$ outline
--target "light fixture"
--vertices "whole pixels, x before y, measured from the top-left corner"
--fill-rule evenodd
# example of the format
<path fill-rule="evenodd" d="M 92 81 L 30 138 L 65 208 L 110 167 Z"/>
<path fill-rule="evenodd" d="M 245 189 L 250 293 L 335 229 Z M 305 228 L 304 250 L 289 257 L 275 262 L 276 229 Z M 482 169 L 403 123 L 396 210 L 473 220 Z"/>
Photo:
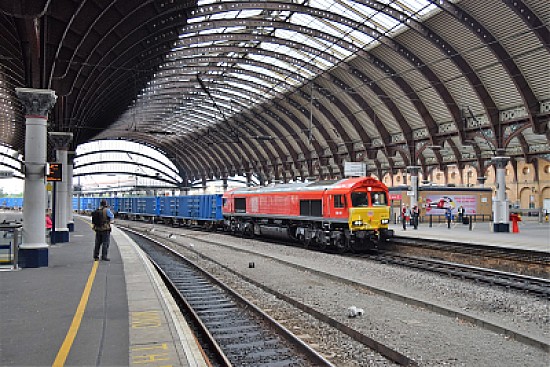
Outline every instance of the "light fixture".
<path fill-rule="evenodd" d="M 427 146 L 427 148 L 428 148 L 435 151 L 440 150 L 444 147 L 437 145 L 430 145 L 432 146 Z"/>
<path fill-rule="evenodd" d="M 275 140 L 276 138 L 272 136 L 266 135 L 262 135 L 258 136 L 251 136 L 251 138 L 257 140 L 262 141 L 266 141 Z"/>

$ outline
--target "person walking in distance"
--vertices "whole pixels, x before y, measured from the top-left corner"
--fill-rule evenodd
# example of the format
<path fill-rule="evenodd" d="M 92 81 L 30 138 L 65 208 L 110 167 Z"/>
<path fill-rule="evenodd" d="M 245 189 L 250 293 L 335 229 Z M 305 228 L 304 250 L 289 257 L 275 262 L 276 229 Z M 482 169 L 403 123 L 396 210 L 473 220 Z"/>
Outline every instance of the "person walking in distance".
<path fill-rule="evenodd" d="M 52 226 L 53 228 L 53 223 L 50 215 L 48 210 L 46 210 L 45 218 L 46 236 L 49 241 L 51 237 Z"/>
<path fill-rule="evenodd" d="M 420 215 L 419 209 L 420 208 L 416 205 L 415 204 L 412 210 L 412 221 L 414 229 L 416 230 L 418 229 L 419 213 Z"/>
<path fill-rule="evenodd" d="M 93 229 L 96 233 L 94 251 L 93 256 L 95 261 L 99 260 L 99 253 L 101 247 L 101 260 L 105 261 L 109 261 L 108 252 L 110 241 L 111 224 L 114 219 L 114 215 L 110 209 L 107 201 L 103 199 L 100 203 L 100 207 L 92 213 L 92 219 Z"/>
<path fill-rule="evenodd" d="M 404 204 L 402 208 L 402 218 L 403 230 L 406 230 L 407 222 L 409 221 L 410 217 L 410 211 L 408 207 Z"/>

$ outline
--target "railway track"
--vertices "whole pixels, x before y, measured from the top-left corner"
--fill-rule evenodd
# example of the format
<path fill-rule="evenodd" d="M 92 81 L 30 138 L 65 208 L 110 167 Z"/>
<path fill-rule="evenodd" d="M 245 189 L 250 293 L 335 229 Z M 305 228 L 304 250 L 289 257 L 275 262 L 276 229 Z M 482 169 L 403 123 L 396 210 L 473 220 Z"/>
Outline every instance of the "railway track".
<path fill-rule="evenodd" d="M 550 299 L 550 280 L 536 277 L 532 277 L 519 274 L 478 267 L 431 259 L 408 256 L 397 255 L 392 253 L 381 253 L 377 255 L 359 255 L 368 258 L 384 263 L 388 263 L 406 266 L 429 271 L 472 280 L 519 290 L 542 296 Z"/>
<path fill-rule="evenodd" d="M 171 289 L 172 294 L 176 294 L 179 302 L 186 309 L 186 315 L 192 319 L 192 323 L 199 332 L 204 345 L 208 346 L 207 353 L 217 366 L 249 366 L 292 367 L 335 366 L 254 305 L 243 298 L 230 288 L 221 283 L 207 272 L 180 255 L 153 239 L 131 231 L 134 238 L 148 255 Z"/>
<path fill-rule="evenodd" d="M 401 236 L 392 240 L 380 247 L 381 251 L 404 255 L 409 255 L 415 257 L 430 258 L 477 267 L 494 269 L 509 273 L 514 273 L 537 278 L 547 278 L 550 273 L 550 256 L 548 253 L 507 248 L 505 251 L 497 247 L 478 245 L 480 244 L 472 245 L 464 243 L 439 241 L 432 239 L 421 239 Z"/>
<path fill-rule="evenodd" d="M 215 263 L 230 273 L 237 275 L 238 279 L 235 283 L 240 287 L 244 283 L 248 283 L 261 290 L 261 294 L 253 296 L 247 296 L 256 304 L 264 303 L 263 308 L 277 314 L 277 319 L 285 320 L 287 327 L 298 331 L 303 338 L 314 344 L 320 342 L 311 338 L 311 330 L 319 327 L 319 321 L 325 325 L 320 328 L 331 329 L 330 334 L 337 332 L 343 333 L 358 343 L 378 353 L 388 361 L 381 364 L 388 365 L 417 366 L 414 360 L 374 339 L 349 327 L 335 319 L 316 311 L 305 304 L 268 288 L 249 278 L 242 276 L 218 263 Z M 173 281 L 174 276 L 166 275 L 185 299 L 188 293 L 180 290 L 181 283 L 179 280 Z M 198 294 L 205 294 L 201 282 L 191 282 L 201 284 L 201 286 L 195 286 L 195 290 L 191 293 L 194 298 Z M 219 322 L 233 317 L 230 315 L 222 315 L 214 318 Z M 258 308 L 237 295 L 242 302 L 247 302 L 247 307 Z M 207 297 L 220 302 L 218 295 L 210 295 Z M 234 348 L 244 348 L 245 344 L 241 343 Z M 324 365 L 314 362 L 311 366 L 322 366 Z M 131 231 L 136 236 L 143 236 L 138 232 Z M 219 286 L 231 290 L 227 286 L 220 284 Z M 269 366 L 287 365 L 276 363 Z M 150 233 L 147 237 L 148 241 L 152 240 Z M 159 235 L 156 230 L 152 237 Z M 238 334 L 243 331 L 235 329 Z M 316 320 L 313 323 L 307 318 Z M 202 297 L 197 297 L 200 303 Z M 181 278 L 178 273 L 176 279 Z M 187 279 L 184 284 L 190 283 Z M 153 259 L 157 256 L 150 255 Z M 273 300 L 272 295 L 277 298 Z M 192 303 L 189 307 L 193 307 Z"/>
<path fill-rule="evenodd" d="M 206 240 L 201 237 L 200 241 L 218 246 L 226 247 L 244 254 L 251 254 L 269 259 L 300 270 L 301 271 L 308 272 L 330 280 L 350 285 L 359 289 L 363 289 L 411 305 L 418 306 L 436 313 L 447 316 L 482 327 L 502 335 L 506 335 L 528 345 L 534 346 L 543 350 L 549 351 L 550 347 L 547 341 L 536 336 L 530 335 L 514 329 L 510 329 L 499 323 L 495 323 L 488 319 L 480 317 L 468 312 L 462 312 L 454 307 L 448 308 L 439 304 L 434 304 L 426 301 L 372 286 L 360 283 L 325 272 L 306 267 L 271 256 L 242 248 L 238 248 L 218 242 Z M 166 239 L 173 236 L 174 231 L 168 228 L 157 227 L 154 234 Z M 285 296 L 260 284 L 256 285 L 260 287 L 264 287 L 266 291 L 280 298 L 285 298 Z M 295 307 L 300 307 L 306 312 L 310 312 L 315 315 L 315 310 L 311 310 L 297 303 Z M 193 235 L 183 235 L 182 237 L 192 238 L 197 241 L 197 236 Z M 324 315 L 316 315 L 320 320 Z M 535 291 L 542 295 L 546 292 Z M 235 270 L 225 269 L 229 271 L 233 272 Z M 506 288 L 511 286 L 503 284 Z M 525 280 L 520 275 L 521 281 Z M 206 232 L 203 236 L 209 236 Z M 291 299 L 286 301 L 293 302 Z M 245 278 L 246 282 L 250 280 Z M 513 288 L 519 288 L 514 285 Z M 242 277 L 241 273 L 238 277 Z M 349 333 L 353 333 L 352 329 Z M 374 344 L 377 342 L 373 340 Z"/>

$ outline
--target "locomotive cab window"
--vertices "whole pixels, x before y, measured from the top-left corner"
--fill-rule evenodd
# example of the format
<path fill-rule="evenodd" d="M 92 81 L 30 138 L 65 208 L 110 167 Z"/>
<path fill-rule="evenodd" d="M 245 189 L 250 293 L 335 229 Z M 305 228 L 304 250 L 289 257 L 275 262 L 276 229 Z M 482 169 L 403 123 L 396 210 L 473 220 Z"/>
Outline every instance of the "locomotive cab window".
<path fill-rule="evenodd" d="M 387 206 L 388 204 L 387 198 L 385 192 L 371 192 L 372 205 L 375 206 Z"/>
<path fill-rule="evenodd" d="M 334 198 L 334 208 L 344 208 L 346 207 L 345 202 L 345 197 L 342 195 L 335 195 Z"/>
<path fill-rule="evenodd" d="M 351 195 L 352 206 L 355 207 L 363 207 L 368 206 L 368 197 L 366 192 L 352 192 Z"/>
<path fill-rule="evenodd" d="M 235 213 L 246 213 L 246 198 L 235 198 L 234 204 L 235 206 Z"/>

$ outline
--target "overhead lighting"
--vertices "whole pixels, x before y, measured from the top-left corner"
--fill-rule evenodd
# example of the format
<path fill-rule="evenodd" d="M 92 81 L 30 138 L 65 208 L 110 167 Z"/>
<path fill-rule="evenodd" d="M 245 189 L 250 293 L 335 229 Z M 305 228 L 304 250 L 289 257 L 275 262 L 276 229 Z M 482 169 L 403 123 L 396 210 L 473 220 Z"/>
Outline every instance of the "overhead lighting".
<path fill-rule="evenodd" d="M 434 145 L 426 147 L 428 148 L 435 151 L 436 150 L 440 150 L 444 147 L 437 145 Z"/>
<path fill-rule="evenodd" d="M 259 136 L 253 136 L 250 138 L 262 141 L 267 141 L 274 140 L 277 138 L 272 136 L 266 135 L 261 135 Z"/>
<path fill-rule="evenodd" d="M 140 132 L 148 134 L 163 135 L 175 135 L 175 132 L 159 130 L 148 130 L 144 131 L 138 131 Z"/>

